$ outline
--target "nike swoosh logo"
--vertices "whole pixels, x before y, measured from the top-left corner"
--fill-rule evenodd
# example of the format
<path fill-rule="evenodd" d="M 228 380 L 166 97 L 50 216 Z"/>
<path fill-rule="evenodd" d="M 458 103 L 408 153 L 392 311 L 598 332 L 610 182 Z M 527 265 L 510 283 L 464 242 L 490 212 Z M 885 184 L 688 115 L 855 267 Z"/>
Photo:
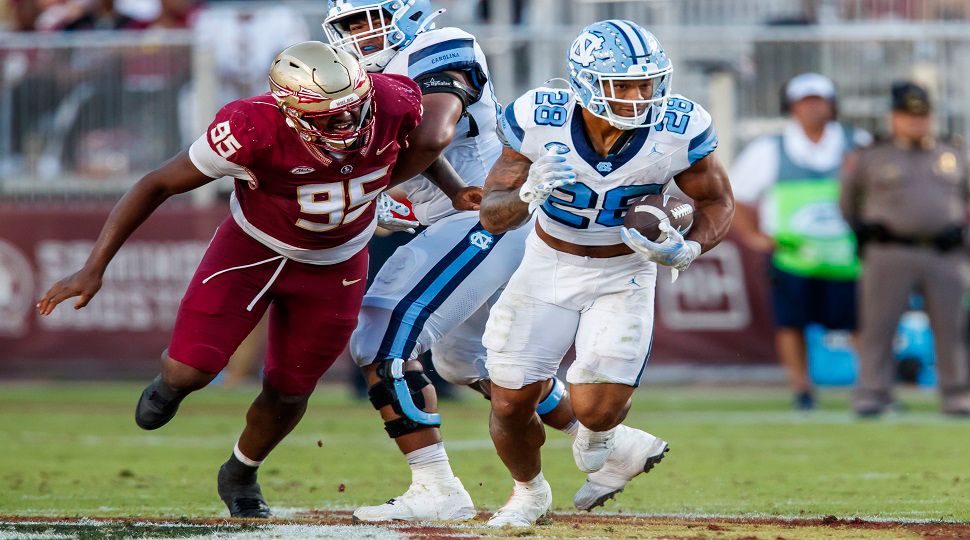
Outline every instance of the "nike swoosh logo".
<path fill-rule="evenodd" d="M 363 279 L 361 278 L 357 278 L 359 279 L 351 280 L 343 279 L 342 282 L 343 286 L 349 286 L 359 282 Z"/>
<path fill-rule="evenodd" d="M 380 155 L 383 153 L 394 144 L 394 140 L 382 148 L 376 151 L 376 155 Z"/>

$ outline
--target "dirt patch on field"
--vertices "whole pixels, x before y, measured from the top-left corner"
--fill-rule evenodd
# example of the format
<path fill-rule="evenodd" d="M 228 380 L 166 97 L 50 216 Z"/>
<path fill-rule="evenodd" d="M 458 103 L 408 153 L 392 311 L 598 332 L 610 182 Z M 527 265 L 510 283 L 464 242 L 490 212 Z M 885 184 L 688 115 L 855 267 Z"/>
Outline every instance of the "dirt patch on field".
<path fill-rule="evenodd" d="M 475 521 L 460 525 L 395 523 L 370 526 L 400 537 L 423 538 L 470 538 L 483 536 L 513 538 L 574 538 L 593 537 L 693 539 L 782 540 L 793 538 L 898 538 L 947 539 L 970 538 L 970 523 L 869 521 L 860 519 L 842 519 L 832 516 L 810 519 L 773 518 L 769 517 L 739 518 L 626 516 L 617 514 L 555 514 L 551 516 L 551 524 L 525 529 L 487 529 L 482 526 L 491 514 L 481 513 Z M 177 519 L 120 517 L 94 518 L 64 517 L 0 516 L 0 539 L 4 532 L 22 533 L 37 532 L 37 526 L 57 526 L 69 534 L 72 529 L 94 531 L 102 527 L 112 529 L 107 537 L 118 538 L 153 537 L 158 538 L 195 537 L 216 533 L 233 537 L 262 536 L 277 527 L 300 526 L 326 528 L 337 527 L 344 531 L 354 531 L 343 527 L 355 525 L 349 511 L 307 511 L 288 519 L 254 520 L 230 518 L 183 518 Z M 91 537 L 81 532 L 79 537 Z M 356 536 L 340 534 L 346 538 Z"/>

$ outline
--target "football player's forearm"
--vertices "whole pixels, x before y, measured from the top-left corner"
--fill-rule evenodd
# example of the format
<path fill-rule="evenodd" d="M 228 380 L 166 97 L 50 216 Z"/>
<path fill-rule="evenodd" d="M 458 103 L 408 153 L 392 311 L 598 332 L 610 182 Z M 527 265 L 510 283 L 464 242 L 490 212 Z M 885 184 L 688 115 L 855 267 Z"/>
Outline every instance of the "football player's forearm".
<path fill-rule="evenodd" d="M 468 185 L 462 179 L 447 159 L 443 155 L 439 155 L 432 163 L 422 174 L 426 178 L 450 198 L 454 198 L 457 193 Z"/>
<path fill-rule="evenodd" d="M 701 245 L 702 253 L 708 251 L 722 241 L 727 234 L 735 213 L 735 200 L 726 169 L 713 153 L 697 161 L 675 180 L 683 192 L 694 200 L 694 223 L 686 239 L 695 241 Z"/>
<path fill-rule="evenodd" d="M 420 175 L 432 164 L 438 153 L 425 150 L 409 146 L 408 151 L 400 153 L 391 174 L 390 185 L 394 186 Z"/>
<path fill-rule="evenodd" d="M 134 185 L 116 204 L 110 213 L 88 258 L 85 267 L 102 274 L 119 249 L 130 236 L 170 195 L 158 185 L 150 181 L 150 174 Z"/>
<path fill-rule="evenodd" d="M 401 152 L 392 174 L 391 184 L 399 183 L 425 173 L 430 167 L 434 167 L 436 160 L 452 141 L 456 133 L 456 124 L 461 118 L 463 109 L 461 102 L 456 96 L 448 94 L 431 94 L 422 97 L 423 113 L 421 123 L 407 136 L 407 148 Z"/>
<path fill-rule="evenodd" d="M 480 220 L 484 228 L 494 234 L 500 234 L 519 227 L 529 218 L 529 205 L 520 199 L 517 189 L 509 191 L 505 190 L 487 190 L 483 199 L 480 212 Z"/>
<path fill-rule="evenodd" d="M 697 242 L 701 245 L 702 253 L 711 249 L 725 238 L 729 230 L 734 214 L 734 203 L 732 197 L 705 203 L 697 203 L 694 214 L 694 222 L 690 232 L 686 238 Z"/>
<path fill-rule="evenodd" d="M 103 273 L 107 265 L 130 235 L 166 200 L 174 195 L 190 191 L 215 180 L 200 172 L 191 161 L 187 152 L 182 152 L 138 181 L 115 205 L 108 217 L 85 265 L 88 269 Z"/>

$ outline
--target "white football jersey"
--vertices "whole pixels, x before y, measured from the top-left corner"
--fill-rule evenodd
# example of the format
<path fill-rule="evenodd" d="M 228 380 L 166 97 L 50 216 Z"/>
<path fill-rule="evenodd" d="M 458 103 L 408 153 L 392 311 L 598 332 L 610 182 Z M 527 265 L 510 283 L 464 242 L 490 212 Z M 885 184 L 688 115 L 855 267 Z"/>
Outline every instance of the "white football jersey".
<path fill-rule="evenodd" d="M 481 99 L 467 107 L 470 118 L 464 116 L 457 125 L 454 139 L 443 153 L 465 182 L 471 186 L 482 186 L 488 172 L 501 153 L 502 145 L 496 133 L 497 117 L 502 112 L 495 96 L 484 53 L 472 35 L 457 28 L 442 28 L 423 32 L 409 45 L 392 58 L 383 72 L 404 75 L 414 79 L 424 74 L 449 70 L 464 71 L 481 74 L 472 78 L 472 87 L 481 88 Z M 420 176 L 401 184 L 413 206 L 415 217 L 425 226 L 455 212 L 450 199 L 426 179 Z"/>
<path fill-rule="evenodd" d="M 636 129 L 621 149 L 604 158 L 596 153 L 587 137 L 578 102 L 571 90 L 542 87 L 528 92 L 506 107 L 500 119 L 502 132 L 509 146 L 533 161 L 551 152 L 561 154 L 577 175 L 577 183 L 557 188 L 541 208 L 537 221 L 548 234 L 564 241 L 581 245 L 609 245 L 622 243 L 618 232 L 631 200 L 644 195 L 661 193 L 672 178 L 715 150 L 718 141 L 709 113 L 696 103 L 680 95 L 671 95 L 663 122 L 654 127 Z"/>

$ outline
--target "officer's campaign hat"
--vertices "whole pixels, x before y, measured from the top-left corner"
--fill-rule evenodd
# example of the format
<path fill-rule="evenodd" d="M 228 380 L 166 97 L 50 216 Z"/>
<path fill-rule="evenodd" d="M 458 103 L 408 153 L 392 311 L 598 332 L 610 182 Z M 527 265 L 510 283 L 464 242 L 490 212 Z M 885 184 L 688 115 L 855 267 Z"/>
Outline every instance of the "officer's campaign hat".
<path fill-rule="evenodd" d="M 893 111 L 903 112 L 916 115 L 926 115 L 930 113 L 931 107 L 929 95 L 926 89 L 910 81 L 900 81 L 893 83 L 891 90 L 891 107 Z"/>

